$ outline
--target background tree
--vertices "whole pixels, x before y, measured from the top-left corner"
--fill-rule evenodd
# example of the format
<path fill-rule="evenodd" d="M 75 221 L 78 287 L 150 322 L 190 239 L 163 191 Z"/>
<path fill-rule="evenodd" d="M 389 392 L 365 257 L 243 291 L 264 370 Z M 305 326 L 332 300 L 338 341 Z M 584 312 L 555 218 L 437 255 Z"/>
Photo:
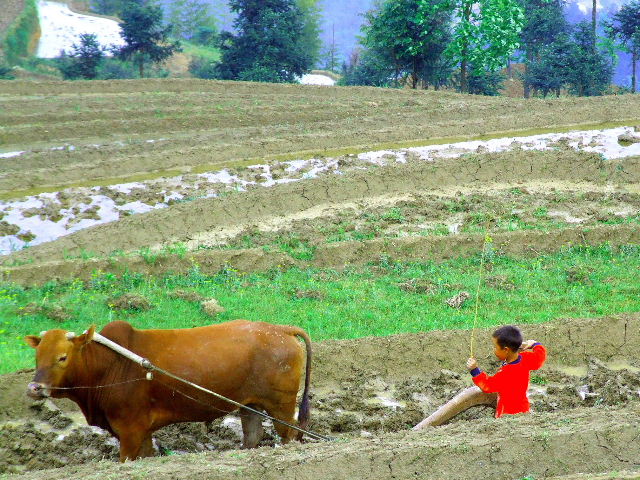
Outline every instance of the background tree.
<path fill-rule="evenodd" d="M 70 79 L 82 78 L 87 79 L 95 79 L 97 76 L 98 68 L 105 55 L 105 49 L 99 43 L 95 34 L 84 33 L 79 35 L 80 44 L 73 43 L 72 47 L 72 51 L 68 56 L 64 56 L 59 59 L 59 67 L 65 78 Z"/>
<path fill-rule="evenodd" d="M 311 58 L 311 64 L 314 65 L 320 60 L 320 52 L 322 47 L 322 43 L 320 39 L 321 23 L 321 9 L 318 5 L 318 0 L 298 0 L 297 3 L 303 18 L 302 36 L 301 40 L 303 47 Z"/>
<path fill-rule="evenodd" d="M 338 47 L 335 40 L 335 24 L 332 24 L 332 38 L 330 43 L 326 45 L 322 51 L 321 56 L 321 68 L 334 72 L 338 72 L 338 66 L 340 63 L 339 58 Z"/>
<path fill-rule="evenodd" d="M 427 68 L 436 64 L 444 51 L 449 36 L 451 17 L 447 9 L 447 3 L 439 0 L 387 0 L 380 4 L 377 9 L 369 11 L 365 15 L 367 21 L 362 30 L 364 35 L 361 42 L 366 49 L 376 53 L 379 58 L 386 58 L 393 67 L 396 85 L 401 74 L 406 73 L 411 87 L 415 89 L 426 72 L 432 72 Z"/>
<path fill-rule="evenodd" d="M 615 40 L 619 41 L 619 48 L 624 51 L 631 53 L 632 61 L 631 69 L 632 75 L 631 89 L 632 93 L 636 93 L 636 69 L 638 58 L 640 54 L 640 0 L 635 0 L 627 4 L 623 5 L 617 13 L 613 15 L 611 21 L 605 22 L 605 29 L 607 36 Z"/>
<path fill-rule="evenodd" d="M 128 4 L 122 13 L 121 35 L 126 44 L 115 52 L 122 59 L 131 60 L 137 65 L 140 77 L 144 77 L 144 66 L 145 62 L 159 63 L 167 59 L 177 51 L 181 51 L 179 42 L 169 41 L 171 26 L 162 26 L 162 11 L 159 7 L 152 4 L 146 5 L 140 0 L 140 3 L 133 1 Z"/>
<path fill-rule="evenodd" d="M 552 46 L 562 35 L 565 41 L 569 32 L 569 25 L 564 15 L 565 0 L 522 0 L 521 5 L 525 13 L 525 23 L 520 34 L 520 42 L 525 57 L 524 94 L 525 98 L 529 98 L 532 85 L 527 79 L 544 80 L 541 75 L 543 71 L 552 74 L 554 77 L 543 89 L 556 84 L 558 80 L 558 72 L 550 72 L 549 69 L 562 63 L 561 59 L 554 59 L 549 56 L 553 54 L 561 54 L 556 45 Z M 528 75 L 529 69 L 534 69 L 535 73 Z M 556 91 L 555 87 L 550 90 Z"/>
<path fill-rule="evenodd" d="M 541 92 L 545 98 L 550 93 L 554 93 L 559 96 L 562 88 L 566 85 L 570 77 L 570 70 L 572 62 L 571 57 L 574 47 L 572 40 L 569 33 L 561 33 L 551 43 L 542 46 L 536 50 L 536 55 L 532 60 L 527 62 L 527 66 L 523 78 L 525 86 L 529 89 Z M 528 98 L 529 93 L 526 89 L 525 94 Z"/>
<path fill-rule="evenodd" d="M 93 12 L 104 15 L 109 15 L 120 16 L 123 10 L 124 5 L 127 3 L 127 0 L 90 0 L 90 8 Z"/>
<path fill-rule="evenodd" d="M 190 40 L 199 33 L 202 35 L 202 29 L 208 29 L 214 32 L 216 31 L 216 22 L 210 11 L 210 5 L 197 0 L 172 0 L 169 9 L 169 16 L 168 20 L 172 27 L 172 34 L 179 38 Z"/>
<path fill-rule="evenodd" d="M 570 48 L 567 54 L 568 63 L 567 68 L 567 81 L 571 92 L 579 96 L 586 96 L 601 95 L 609 88 L 613 72 L 613 65 L 601 51 L 593 49 L 593 31 L 589 22 L 583 21 L 574 26 Z"/>
<path fill-rule="evenodd" d="M 293 82 L 313 66 L 312 54 L 306 50 L 307 44 L 304 40 L 304 15 L 295 0 L 230 0 L 230 7 L 237 15 L 234 24 L 237 34 L 222 32 L 219 43 L 222 57 L 217 69 L 219 78 L 233 80 L 248 80 L 282 82 Z"/>
<path fill-rule="evenodd" d="M 467 76 L 469 65 L 473 65 L 477 75 L 483 72 L 493 72 L 506 64 L 508 57 L 519 47 L 519 34 L 524 24 L 524 12 L 516 0 L 483 0 L 476 2 L 469 0 L 449 0 L 449 7 L 457 20 L 453 30 L 453 37 L 445 52 L 447 56 L 460 65 L 460 91 L 468 92 Z"/>
<path fill-rule="evenodd" d="M 342 85 L 355 85 L 385 87 L 395 86 L 394 75 L 394 68 L 387 58 L 372 50 L 364 50 L 356 49 L 350 56 L 348 62 L 344 62 L 342 66 L 342 77 L 337 84 Z"/>
<path fill-rule="evenodd" d="M 218 33 L 216 26 L 202 26 L 197 28 L 194 34 L 190 39 L 190 41 L 200 45 L 207 46 L 213 46 L 217 43 Z"/>
<path fill-rule="evenodd" d="M 438 55 L 430 55 L 425 58 L 425 60 L 422 71 L 423 86 L 427 89 L 430 84 L 437 90 L 446 85 L 451 83 L 451 78 L 454 72 L 456 66 L 454 62 L 443 54 L 447 44 L 451 41 L 451 36 L 450 31 L 443 37 L 442 48 L 442 53 Z"/>
<path fill-rule="evenodd" d="M 487 69 L 483 70 L 476 68 L 471 68 L 468 78 L 468 93 L 478 95 L 496 96 L 500 94 L 500 90 L 502 90 L 505 78 L 505 75 L 499 72 Z"/>
<path fill-rule="evenodd" d="M 592 0 L 592 17 L 591 24 L 592 32 L 593 44 L 593 48 L 594 52 L 596 50 L 597 30 L 597 0 Z"/>

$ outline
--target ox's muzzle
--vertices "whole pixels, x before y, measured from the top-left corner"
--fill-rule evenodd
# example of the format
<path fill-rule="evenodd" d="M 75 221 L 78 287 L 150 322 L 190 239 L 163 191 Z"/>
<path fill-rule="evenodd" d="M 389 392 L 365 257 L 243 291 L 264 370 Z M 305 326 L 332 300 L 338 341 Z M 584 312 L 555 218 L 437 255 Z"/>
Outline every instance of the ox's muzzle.
<path fill-rule="evenodd" d="M 49 397 L 49 390 L 45 385 L 36 382 L 32 382 L 28 384 L 26 393 L 30 398 L 37 399 L 41 399 Z"/>

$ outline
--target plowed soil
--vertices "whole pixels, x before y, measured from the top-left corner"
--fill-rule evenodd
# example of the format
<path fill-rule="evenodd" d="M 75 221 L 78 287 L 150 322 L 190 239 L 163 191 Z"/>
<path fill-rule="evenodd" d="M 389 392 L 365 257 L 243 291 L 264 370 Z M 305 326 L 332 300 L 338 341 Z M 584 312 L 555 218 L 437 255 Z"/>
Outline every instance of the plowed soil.
<path fill-rule="evenodd" d="M 640 112 L 640 100 L 635 95 L 545 100 L 531 100 L 463 95 L 449 92 L 392 90 L 358 87 L 322 87 L 174 79 L 146 79 L 117 81 L 95 81 L 86 86 L 71 82 L 0 82 L 0 151 L 27 151 L 18 162 L 0 162 L 0 195 L 6 198 L 28 191 L 55 191 L 63 186 L 120 183 L 134 177 L 159 178 L 171 172 L 198 172 L 216 170 L 225 165 L 256 163 L 256 159 L 301 158 L 347 151 L 370 151 L 384 145 L 446 143 L 448 137 L 508 136 L 510 132 L 531 130 L 562 131 L 569 126 L 611 124 L 637 125 L 640 120 L 628 112 Z"/>
<path fill-rule="evenodd" d="M 331 341 L 314 344 L 311 430 L 332 436 L 334 441 L 280 446 L 271 433 L 263 442 L 264 446 L 253 451 L 241 450 L 236 418 L 216 422 L 207 429 L 202 424 L 184 424 L 165 428 L 156 434 L 156 445 L 164 456 L 121 465 L 117 464 L 117 443 L 98 429 L 87 427 L 74 404 L 67 401 L 31 402 L 23 392 L 33 372 L 21 372 L 0 377 L 0 472 L 24 473 L 3 478 L 186 478 L 283 478 L 287 479 L 338 478 L 446 478 L 474 479 L 490 477 L 499 479 L 544 478 L 581 473 L 640 469 L 640 437 L 636 426 L 640 407 L 640 315 L 630 315 L 595 319 L 565 319 L 542 325 L 523 327 L 526 336 L 543 342 L 549 349 L 549 362 L 532 377 L 530 396 L 534 414 L 493 420 L 491 409 L 480 407 L 467 411 L 444 426 L 413 433 L 410 428 L 471 382 L 463 367 L 470 331 L 451 331 L 343 341 Z M 490 330 L 477 330 L 479 362 L 491 371 L 496 367 L 489 349 Z"/>
<path fill-rule="evenodd" d="M 286 265 L 309 265 L 335 268 L 377 260 L 383 253 L 404 260 L 441 259 L 473 254 L 482 248 L 485 233 L 491 234 L 500 252 L 516 255 L 531 255 L 555 251 L 569 244 L 638 243 L 640 204 L 640 157 L 604 161 L 598 154 L 562 149 L 553 151 L 517 151 L 474 155 L 428 162 L 418 159 L 382 167 L 357 169 L 343 175 L 328 174 L 318 178 L 175 204 L 170 207 L 100 225 L 2 257 L 4 278 L 26 284 L 89 277 L 94 269 L 116 272 L 127 270 L 159 274 L 168 271 L 185 272 L 197 262 L 205 272 L 215 272 L 227 264 L 246 272 Z M 283 252 L 277 245 L 292 238 L 315 250 L 313 258 L 304 260 Z M 153 261 L 133 254 L 147 247 L 156 252 L 171 244 L 184 244 L 187 255 L 158 255 Z"/>

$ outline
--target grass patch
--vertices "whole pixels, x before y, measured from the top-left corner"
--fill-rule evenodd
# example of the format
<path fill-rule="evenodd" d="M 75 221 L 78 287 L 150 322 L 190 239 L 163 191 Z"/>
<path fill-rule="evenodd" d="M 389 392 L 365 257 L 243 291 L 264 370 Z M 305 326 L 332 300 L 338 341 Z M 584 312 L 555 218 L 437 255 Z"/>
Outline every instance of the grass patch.
<path fill-rule="evenodd" d="M 181 40 L 181 45 L 183 49 L 183 53 L 191 57 L 198 57 L 203 58 L 210 62 L 216 62 L 220 60 L 220 52 L 217 48 L 200 45 Z"/>
<path fill-rule="evenodd" d="M 314 340 L 353 338 L 445 329 L 470 328 L 473 322 L 474 302 L 468 302 L 459 309 L 453 309 L 445 304 L 446 299 L 464 290 L 475 291 L 478 279 L 480 257 L 439 262 L 399 263 L 386 256 L 373 265 L 339 271 L 320 269 L 290 269 L 247 274 L 227 268 L 212 276 L 204 275 L 196 265 L 188 275 L 158 277 L 130 274 L 119 276 L 97 272 L 89 282 L 76 281 L 65 284 L 50 283 L 37 288 L 26 288 L 12 284 L 0 284 L 0 374 L 33 366 L 33 352 L 23 341 L 23 336 L 54 328 L 61 328 L 78 332 L 95 323 L 100 328 L 111 320 L 126 319 L 139 328 L 186 328 L 239 318 L 298 325 L 306 329 Z M 482 288 L 478 325 L 484 327 L 508 323 L 540 323 L 560 317 L 586 317 L 640 311 L 637 274 L 640 268 L 640 247 L 633 245 L 614 250 L 606 245 L 599 247 L 572 247 L 555 254 L 532 258 L 514 258 L 494 255 L 484 262 L 491 267 L 490 277 L 506 279 L 514 286 L 508 289 L 486 283 Z M 117 310 L 109 306 L 109 299 L 127 294 L 146 298 L 154 308 L 147 310 Z M 215 298 L 227 310 L 212 320 L 190 296 L 194 298 Z M 589 271 L 589 282 L 573 282 L 567 275 L 567 271 Z M 400 288 L 408 282 L 429 283 L 429 290 Z M 67 315 L 53 319 L 46 315 L 55 308 L 62 309 Z M 24 311 L 27 305 L 43 307 Z M 314 292 L 310 296 L 298 292 Z"/>

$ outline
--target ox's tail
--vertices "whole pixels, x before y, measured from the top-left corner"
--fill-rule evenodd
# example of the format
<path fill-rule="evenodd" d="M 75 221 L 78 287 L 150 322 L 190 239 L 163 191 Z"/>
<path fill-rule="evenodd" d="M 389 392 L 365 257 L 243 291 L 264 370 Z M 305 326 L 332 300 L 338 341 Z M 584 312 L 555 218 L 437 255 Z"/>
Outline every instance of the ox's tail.
<path fill-rule="evenodd" d="M 310 417 L 310 408 L 309 393 L 311 369 L 312 351 L 310 338 L 306 332 L 302 329 L 297 327 L 291 327 L 290 333 L 303 339 L 306 349 L 306 359 L 305 384 L 303 394 L 299 404 L 298 415 L 298 426 L 303 429 L 307 430 L 308 428 Z M 299 432 L 297 436 L 297 440 L 302 440 L 303 433 Z"/>

